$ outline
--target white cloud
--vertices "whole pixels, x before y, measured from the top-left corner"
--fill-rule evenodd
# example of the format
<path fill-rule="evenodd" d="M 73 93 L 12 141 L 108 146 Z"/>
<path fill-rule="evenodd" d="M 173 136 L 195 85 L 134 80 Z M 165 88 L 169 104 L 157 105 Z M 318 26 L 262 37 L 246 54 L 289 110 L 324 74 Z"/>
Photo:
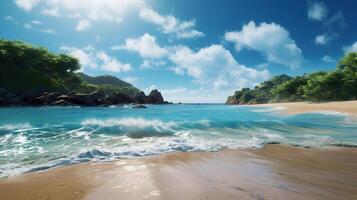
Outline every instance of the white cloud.
<path fill-rule="evenodd" d="M 188 39 L 189 38 L 195 38 L 204 36 L 204 34 L 198 30 L 194 29 L 195 25 L 195 21 L 194 20 L 186 21 L 181 21 L 175 17 L 171 15 L 163 16 L 151 9 L 145 8 L 147 9 L 142 9 L 140 12 L 140 16 L 142 20 L 152 23 L 158 26 L 161 32 L 165 34 L 174 34 L 178 39 L 184 38 Z"/>
<path fill-rule="evenodd" d="M 31 11 L 33 7 L 37 6 L 38 4 L 41 0 L 15 0 L 15 2 L 17 5 L 19 7 L 27 11 Z"/>
<path fill-rule="evenodd" d="M 24 28 L 29 29 L 31 29 L 33 25 L 40 25 L 43 23 L 41 21 L 35 20 L 31 20 L 33 21 L 24 24 Z"/>
<path fill-rule="evenodd" d="M 326 55 L 322 57 L 322 61 L 328 63 L 335 63 L 336 61 L 336 59 L 330 56 Z"/>
<path fill-rule="evenodd" d="M 56 17 L 60 16 L 58 7 L 54 7 L 56 8 L 46 8 L 42 9 L 42 12 L 40 12 L 44 15 L 49 16 L 56 16 Z"/>
<path fill-rule="evenodd" d="M 186 46 L 177 47 L 177 50 L 168 58 L 175 64 L 174 71 L 184 73 L 193 78 L 195 83 L 196 83 L 207 89 L 216 91 L 228 91 L 227 94 L 244 87 L 253 87 L 270 76 L 269 72 L 265 70 L 260 71 L 238 64 L 229 51 L 224 48 L 220 45 L 213 45 L 201 49 L 197 52 L 194 52 Z"/>
<path fill-rule="evenodd" d="M 89 21 L 102 20 L 112 21 L 116 22 L 120 22 L 125 15 L 129 12 L 133 10 L 137 10 L 137 11 L 146 6 L 144 0 L 88 0 L 84 1 L 74 0 L 15 0 L 17 6 L 25 10 L 30 11 L 36 8 L 40 9 L 42 14 L 52 16 L 74 18 L 81 20 L 85 19 Z M 81 23 L 79 22 L 76 29 Z M 90 27 L 84 26 L 88 28 Z"/>
<path fill-rule="evenodd" d="M 159 46 L 156 41 L 156 38 L 147 33 L 144 34 L 144 35 L 138 38 L 132 38 L 126 39 L 126 41 L 124 45 L 118 46 L 113 46 L 112 49 L 113 50 L 123 49 L 140 54 L 141 57 L 146 58 L 159 58 L 163 57 L 168 53 L 166 49 Z"/>
<path fill-rule="evenodd" d="M 104 71 L 113 72 L 124 72 L 129 71 L 132 69 L 130 64 L 126 64 L 119 61 L 115 58 L 111 57 L 104 51 L 99 51 L 93 47 L 92 46 L 88 46 L 84 48 L 68 47 L 64 46 L 60 48 L 60 50 L 73 56 L 77 58 L 82 66 L 82 71 L 86 71 L 88 69 L 96 69 Z"/>
<path fill-rule="evenodd" d="M 357 52 L 357 41 L 355 42 L 351 45 L 349 46 L 345 46 L 344 45 L 343 50 L 345 53 L 356 52 Z"/>
<path fill-rule="evenodd" d="M 337 36 L 336 34 L 332 34 L 324 33 L 324 34 L 316 36 L 315 40 L 315 44 L 320 45 L 324 45 L 328 44 L 331 40 L 335 39 Z"/>
<path fill-rule="evenodd" d="M 165 66 L 167 64 L 166 61 L 158 59 L 145 59 L 141 65 L 140 64 L 140 69 L 155 69 Z"/>
<path fill-rule="evenodd" d="M 76 31 L 83 31 L 88 30 L 91 26 L 91 25 L 90 21 L 89 21 L 85 19 L 81 19 L 78 23 L 76 27 Z"/>
<path fill-rule="evenodd" d="M 308 15 L 309 19 L 319 21 L 321 21 L 326 18 L 327 14 L 328 14 L 328 10 L 326 6 L 323 2 L 310 2 L 308 8 Z"/>
<path fill-rule="evenodd" d="M 40 32 L 41 32 L 54 35 L 57 33 L 55 30 L 51 29 L 41 29 Z"/>
<path fill-rule="evenodd" d="M 300 66 L 303 61 L 303 58 L 301 50 L 296 44 L 294 40 L 289 37 L 289 32 L 279 25 L 274 23 L 269 24 L 263 23 L 257 26 L 254 22 L 250 21 L 246 26 L 245 24 L 240 32 L 227 32 L 225 35 L 225 40 L 228 41 L 233 42 L 237 51 L 239 51 L 244 47 L 258 51 L 266 57 L 268 61 L 288 66 L 291 68 L 296 68 Z"/>

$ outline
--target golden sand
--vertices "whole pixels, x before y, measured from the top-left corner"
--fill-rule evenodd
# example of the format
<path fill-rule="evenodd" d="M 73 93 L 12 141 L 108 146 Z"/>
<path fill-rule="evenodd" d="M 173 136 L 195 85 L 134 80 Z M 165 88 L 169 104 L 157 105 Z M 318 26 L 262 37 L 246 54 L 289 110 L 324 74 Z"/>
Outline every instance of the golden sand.
<path fill-rule="evenodd" d="M 104 163 L 91 163 L 68 166 L 50 170 L 45 172 L 27 174 L 9 178 L 0 181 L 0 199 L 5 200 L 25 199 L 32 200 L 49 199 L 53 200 L 62 199 L 70 200 L 75 199 L 102 200 L 121 199 L 129 200 L 146 199 L 258 199 L 347 199 L 357 200 L 357 148 L 306 149 L 281 145 L 268 145 L 262 149 L 242 150 L 228 150 L 216 152 L 174 153 L 153 157 L 134 159 L 124 159 L 119 161 Z"/>
<path fill-rule="evenodd" d="M 291 114 L 299 114 L 313 112 L 330 111 L 335 112 L 339 112 L 349 114 L 357 114 L 357 101 L 345 101 L 341 102 L 337 102 L 319 103 L 301 102 L 283 103 L 261 104 L 255 105 L 253 106 L 266 107 L 282 107 L 287 108 L 282 110 L 284 113 Z"/>

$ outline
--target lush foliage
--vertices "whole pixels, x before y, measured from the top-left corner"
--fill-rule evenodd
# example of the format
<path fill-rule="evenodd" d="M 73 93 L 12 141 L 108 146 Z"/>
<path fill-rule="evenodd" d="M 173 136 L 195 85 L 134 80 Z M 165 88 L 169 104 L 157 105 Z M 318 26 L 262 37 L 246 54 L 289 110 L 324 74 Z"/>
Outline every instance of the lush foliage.
<path fill-rule="evenodd" d="M 86 82 L 86 80 L 95 80 L 97 79 L 77 72 L 80 68 L 79 62 L 76 58 L 63 54 L 55 54 L 42 47 L 35 47 L 21 41 L 11 41 L 0 39 L 0 87 L 15 92 L 30 92 L 53 91 L 65 93 L 74 92 L 90 92 L 96 90 L 103 90 L 112 93 L 119 93 L 119 92 L 131 94 L 138 92 L 138 89 L 134 87 L 130 84 L 120 80 L 115 77 L 110 77 L 111 82 L 107 82 L 102 84 L 94 82 Z"/>
<path fill-rule="evenodd" d="M 264 82 L 252 90 L 248 88 L 245 88 L 240 91 L 235 92 L 233 96 L 228 97 L 227 102 L 229 104 L 253 104 L 257 103 L 280 102 L 303 101 L 330 101 L 353 100 L 357 99 L 357 52 L 350 53 L 341 59 L 337 66 L 337 70 L 330 72 L 318 72 L 310 74 L 306 74 L 302 76 L 298 76 L 293 78 L 286 75 L 281 75 Z"/>

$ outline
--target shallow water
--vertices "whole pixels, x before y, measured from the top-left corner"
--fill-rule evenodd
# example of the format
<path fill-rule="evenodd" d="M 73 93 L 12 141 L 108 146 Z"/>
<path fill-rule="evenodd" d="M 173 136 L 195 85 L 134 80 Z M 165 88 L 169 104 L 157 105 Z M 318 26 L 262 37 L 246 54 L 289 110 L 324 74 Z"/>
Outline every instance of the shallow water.
<path fill-rule="evenodd" d="M 0 178 L 30 171 L 44 170 L 53 167 L 89 161 L 107 161 L 127 157 L 135 157 L 155 155 L 167 152 L 184 151 L 214 151 L 226 148 L 258 148 L 268 143 L 280 143 L 312 147 L 323 147 L 329 145 L 357 146 L 357 121 L 356 117 L 333 112 L 314 113 L 288 116 L 278 112 L 285 108 L 265 108 L 241 106 L 217 105 L 148 105 L 148 109 L 133 109 L 129 106 L 107 107 L 74 107 L 62 108 L 58 107 L 18 108 L 0 108 Z"/>

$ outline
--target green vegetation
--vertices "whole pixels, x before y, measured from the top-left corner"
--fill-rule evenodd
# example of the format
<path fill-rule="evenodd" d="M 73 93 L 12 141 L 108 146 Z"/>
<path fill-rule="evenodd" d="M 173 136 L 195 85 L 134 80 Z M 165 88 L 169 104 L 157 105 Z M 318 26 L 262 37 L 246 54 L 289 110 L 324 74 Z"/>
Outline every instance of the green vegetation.
<path fill-rule="evenodd" d="M 357 52 L 347 54 L 345 57 L 344 56 L 338 64 L 336 70 L 331 72 L 318 72 L 310 74 L 306 74 L 302 76 L 298 76 L 293 78 L 286 75 L 282 75 L 276 76 L 269 80 L 264 82 L 253 89 L 244 88 L 240 91 L 236 91 L 233 96 L 228 97 L 226 104 L 250 104 L 278 102 L 309 101 L 334 101 L 353 100 L 357 99 Z"/>
<path fill-rule="evenodd" d="M 52 92 L 68 93 L 75 92 L 91 92 L 95 90 L 101 90 L 108 93 L 124 93 L 130 95 L 136 94 L 140 91 L 130 84 L 120 80 L 116 77 L 110 76 L 91 77 L 81 73 L 76 73 L 80 68 L 79 62 L 77 59 L 65 54 L 55 54 L 42 47 L 35 47 L 21 41 L 11 41 L 0 39 L 0 87 L 13 92 L 28 92 L 37 93 L 45 91 Z"/>

